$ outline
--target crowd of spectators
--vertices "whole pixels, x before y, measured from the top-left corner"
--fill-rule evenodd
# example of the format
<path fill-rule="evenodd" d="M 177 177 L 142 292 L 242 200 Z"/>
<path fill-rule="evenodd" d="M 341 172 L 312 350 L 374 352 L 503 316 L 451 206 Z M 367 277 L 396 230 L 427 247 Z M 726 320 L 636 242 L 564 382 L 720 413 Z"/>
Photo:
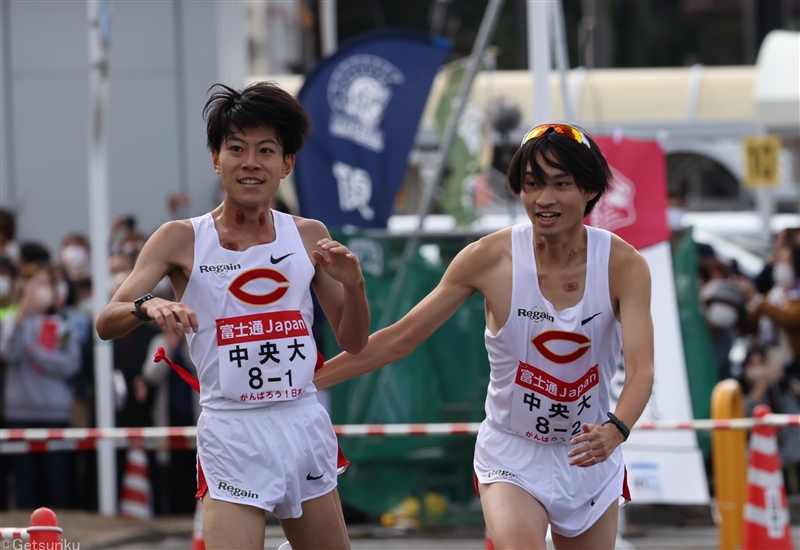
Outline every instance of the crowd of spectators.
<path fill-rule="evenodd" d="M 746 413 L 749 417 L 757 404 L 766 404 L 777 414 L 800 414 L 800 229 L 789 228 L 775 234 L 771 253 L 761 273 L 751 279 L 739 273 L 735 262 L 729 263 L 721 260 L 707 244 L 699 246 L 700 297 L 703 305 L 716 361 L 718 379 L 737 378 L 744 392 Z M 800 427 L 787 427 L 779 431 L 779 449 L 789 492 L 800 493 Z"/>
<path fill-rule="evenodd" d="M 56 252 L 39 243 L 16 241 L 14 213 L 0 210 L 0 428 L 58 428 L 95 426 L 94 345 L 96 336 L 91 316 L 92 288 L 89 239 L 78 233 L 66 234 Z M 165 347 L 169 356 L 190 372 L 195 372 L 184 339 L 163 333 L 155 323 L 146 323 L 122 338 L 113 341 L 113 386 L 116 427 L 178 426 L 195 425 L 199 410 L 197 394 L 164 364 L 151 361 L 158 347 Z M 0 455 L 0 509 L 31 509 L 39 507 L 97 509 L 97 459 L 94 451 Z M 148 452 L 155 514 L 190 514 L 194 512 L 195 459 L 193 450 Z M 109 238 L 109 278 L 113 294 L 130 273 L 146 239 L 137 229 L 135 218 L 128 216 L 115 220 Z M 127 451 L 121 447 L 117 455 L 118 484 L 121 489 Z M 170 283 L 166 277 L 153 292 L 167 299 L 173 299 Z"/>

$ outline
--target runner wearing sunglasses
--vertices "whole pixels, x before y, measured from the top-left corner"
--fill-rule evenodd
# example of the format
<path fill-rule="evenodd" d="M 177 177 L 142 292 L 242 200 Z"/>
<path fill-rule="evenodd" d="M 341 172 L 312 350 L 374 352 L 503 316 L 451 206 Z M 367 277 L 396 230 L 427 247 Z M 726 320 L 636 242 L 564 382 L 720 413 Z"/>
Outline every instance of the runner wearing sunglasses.
<path fill-rule="evenodd" d="M 535 127 L 525 137 L 508 170 L 509 186 L 520 196 L 530 221 L 493 233 L 466 247 L 452 261 L 437 288 L 397 323 L 372 335 L 365 350 L 356 356 L 344 352 L 330 361 L 315 376 L 315 385 L 321 389 L 374 370 L 406 356 L 446 321 L 475 290 L 484 295 L 486 316 L 485 342 L 491 367 L 485 418 L 478 435 L 474 460 L 475 479 L 494 548 L 544 548 L 548 522 L 557 548 L 615 548 L 619 497 L 629 498 L 620 446 L 646 406 L 653 383 L 653 330 L 650 312 L 650 274 L 646 261 L 632 246 L 607 231 L 585 226 L 583 221 L 610 185 L 612 174 L 596 143 L 582 129 L 560 123 Z M 622 350 L 626 367 L 625 385 L 615 410 L 610 411 L 609 386 Z"/>

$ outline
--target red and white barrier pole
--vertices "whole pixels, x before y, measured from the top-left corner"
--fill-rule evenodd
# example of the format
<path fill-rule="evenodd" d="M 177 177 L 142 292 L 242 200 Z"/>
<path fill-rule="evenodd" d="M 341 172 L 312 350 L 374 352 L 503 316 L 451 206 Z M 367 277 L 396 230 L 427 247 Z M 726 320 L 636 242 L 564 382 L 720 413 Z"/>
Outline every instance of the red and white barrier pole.
<path fill-rule="evenodd" d="M 0 540 L 19 540 L 26 543 L 23 547 L 32 550 L 61 550 L 61 537 L 62 529 L 58 527 L 56 515 L 53 511 L 45 507 L 41 507 L 32 513 L 29 527 L 25 528 L 0 528 Z M 17 548 L 10 545 L 9 548 Z"/>
<path fill-rule="evenodd" d="M 128 446 L 133 440 L 166 440 L 170 449 L 194 448 L 196 436 L 196 426 L 185 427 L 113 428 L 28 429 L 0 430 L 0 454 L 12 454 L 61 450 L 93 450 L 99 440 L 116 440 L 120 446 Z M 424 436 L 447 435 L 476 435 L 481 423 L 391 424 L 335 425 L 334 430 L 337 436 L 370 437 L 375 436 Z M 633 430 L 748 430 L 758 426 L 800 426 L 800 415 L 788 415 L 770 414 L 761 418 L 738 418 L 722 420 L 703 419 L 688 421 L 672 421 L 640 422 L 634 426 Z"/>

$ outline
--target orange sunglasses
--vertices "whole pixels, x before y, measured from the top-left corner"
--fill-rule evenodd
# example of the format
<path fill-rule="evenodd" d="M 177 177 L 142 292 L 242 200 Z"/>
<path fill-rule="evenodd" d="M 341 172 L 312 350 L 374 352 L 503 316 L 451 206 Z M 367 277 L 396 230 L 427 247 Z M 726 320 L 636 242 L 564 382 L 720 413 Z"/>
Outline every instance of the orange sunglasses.
<path fill-rule="evenodd" d="M 524 145 L 529 141 L 552 131 L 570 139 L 591 149 L 591 145 L 586 137 L 580 129 L 566 124 L 542 124 L 531 129 L 524 137 L 520 146 Z"/>

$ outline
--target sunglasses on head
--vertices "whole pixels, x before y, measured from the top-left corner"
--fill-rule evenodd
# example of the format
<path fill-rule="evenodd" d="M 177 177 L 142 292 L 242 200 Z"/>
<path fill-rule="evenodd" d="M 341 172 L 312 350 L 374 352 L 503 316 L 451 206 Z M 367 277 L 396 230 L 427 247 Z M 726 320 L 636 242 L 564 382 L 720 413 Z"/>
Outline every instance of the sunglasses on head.
<path fill-rule="evenodd" d="M 591 149 L 591 145 L 586 137 L 580 129 L 566 124 L 543 124 L 533 128 L 525 135 L 520 146 L 524 145 L 531 140 L 540 137 L 545 134 L 553 132 L 557 133 Z"/>

